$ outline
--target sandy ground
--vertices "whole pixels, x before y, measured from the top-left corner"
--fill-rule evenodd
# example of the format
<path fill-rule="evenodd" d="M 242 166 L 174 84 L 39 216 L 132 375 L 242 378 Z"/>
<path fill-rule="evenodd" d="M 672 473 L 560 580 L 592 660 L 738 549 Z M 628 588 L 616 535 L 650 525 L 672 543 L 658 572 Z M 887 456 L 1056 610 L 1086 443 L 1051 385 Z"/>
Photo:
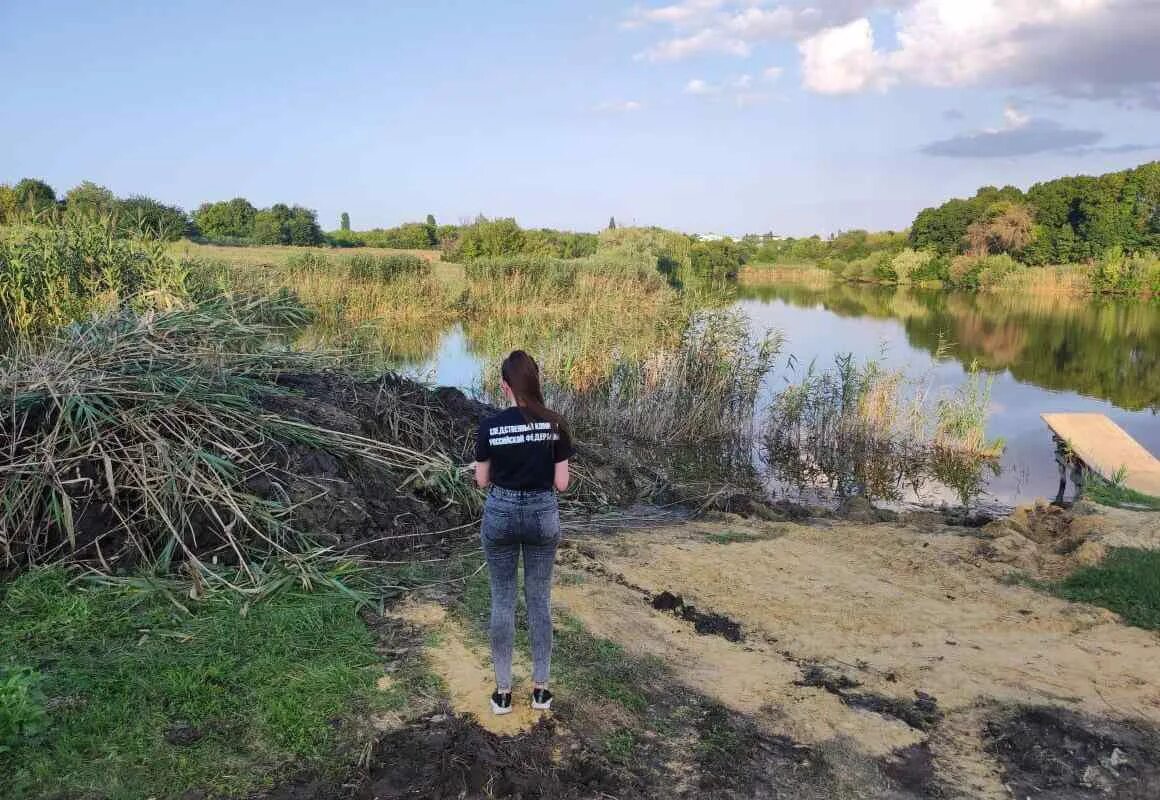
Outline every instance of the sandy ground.
<path fill-rule="evenodd" d="M 998 703 L 1050 704 L 1094 715 L 1160 721 L 1160 635 L 1121 624 L 1111 612 L 1065 602 L 1001 579 L 1013 570 L 1007 549 L 981 546 L 1019 536 L 1034 551 L 1033 539 L 1006 529 L 976 533 L 935 523 L 864 525 L 838 522 L 815 526 L 737 521 L 638 531 L 579 541 L 561 554 L 562 572 L 573 574 L 557 587 L 554 601 L 594 633 L 621 643 L 630 652 L 661 657 L 682 683 L 756 719 L 770 731 L 809 744 L 846 740 L 869 756 L 881 756 L 906 745 L 927 742 L 942 781 L 979 797 L 1009 797 L 996 764 L 984 750 L 981 735 L 984 710 Z M 889 715 L 853 708 L 831 690 L 799 684 L 811 664 L 860 684 L 856 691 L 912 703 L 920 693 L 934 697 L 944 719 L 923 731 Z M 690 623 L 654 609 L 646 600 L 667 589 L 702 610 L 724 614 L 741 624 L 745 640 L 734 643 L 718 636 L 697 634 Z M 1110 545 L 1154 546 L 1160 539 L 1155 515 L 1112 512 L 1087 525 L 1087 536 Z M 721 545 L 708 537 L 724 533 L 746 540 Z M 1034 553 L 1019 552 L 1021 567 L 1035 566 Z M 1044 559 L 1055 570 L 1062 555 Z"/>
<path fill-rule="evenodd" d="M 530 669 L 518 651 L 513 658 L 514 695 L 513 712 L 506 715 L 495 715 L 490 708 L 490 696 L 496 685 L 487 649 L 470 641 L 461 623 L 447 614 L 443 606 L 433 602 L 409 602 L 395 612 L 397 616 L 425 631 L 427 640 L 424 651 L 432 668 L 443 682 L 451 708 L 457 713 L 472 714 L 485 730 L 504 736 L 511 736 L 528 731 L 549 712 L 533 711 L 527 699 L 531 692 Z"/>

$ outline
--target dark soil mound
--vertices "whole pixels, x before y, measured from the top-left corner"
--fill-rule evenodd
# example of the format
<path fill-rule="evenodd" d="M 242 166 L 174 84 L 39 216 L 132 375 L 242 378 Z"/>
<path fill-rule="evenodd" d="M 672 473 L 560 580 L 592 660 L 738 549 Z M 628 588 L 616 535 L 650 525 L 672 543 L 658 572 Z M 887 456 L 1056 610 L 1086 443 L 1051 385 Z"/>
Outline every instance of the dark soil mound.
<path fill-rule="evenodd" d="M 1153 800 L 1160 795 L 1160 731 L 1140 723 L 1086 717 L 1064 709 L 1049 707 L 1021 707 L 1003 714 L 986 725 L 987 748 L 1002 764 L 1005 782 L 1015 797 L 1066 800 L 1085 798 L 1116 798 L 1122 800 Z"/>
<path fill-rule="evenodd" d="M 293 526 L 334 545 L 358 546 L 361 552 L 379 558 L 421 545 L 436 545 L 478 516 L 479 502 L 468 489 L 469 475 L 442 475 L 405 474 L 352 459 L 342 459 L 322 449 L 299 444 L 286 452 L 283 466 L 287 486 L 253 487 L 271 498 L 283 490 L 295 508 Z M 338 372 L 281 375 L 277 383 L 288 392 L 264 397 L 261 403 L 266 410 L 317 426 L 400 445 L 414 451 L 447 456 L 454 465 L 464 465 L 470 458 L 474 433 L 480 418 L 495 410 L 452 389 L 432 390 L 390 373 L 377 381 L 360 381 Z M 459 482 L 465 489 L 456 496 L 448 491 L 448 482 Z"/>
<path fill-rule="evenodd" d="M 416 798 L 431 800 L 471 798 L 518 798 L 525 800 L 640 796 L 630 787 L 626 787 L 615 772 L 583 751 L 561 757 L 555 750 L 560 744 L 548 720 L 520 737 L 499 737 L 486 731 L 469 718 L 442 714 L 416 721 L 378 741 L 367 770 L 360 777 L 340 784 L 315 780 L 301 781 L 283 785 L 263 797 L 268 800 L 397 800 Z"/>

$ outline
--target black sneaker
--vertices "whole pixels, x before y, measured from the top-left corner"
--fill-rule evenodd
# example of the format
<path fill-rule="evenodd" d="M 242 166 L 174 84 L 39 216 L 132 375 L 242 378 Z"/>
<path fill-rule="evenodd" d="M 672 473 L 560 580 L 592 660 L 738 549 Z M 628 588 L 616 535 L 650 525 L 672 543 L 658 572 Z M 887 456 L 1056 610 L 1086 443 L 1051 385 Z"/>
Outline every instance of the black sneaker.
<path fill-rule="evenodd" d="M 552 693 L 547 689 L 541 689 L 537 688 L 532 691 L 532 701 L 531 705 L 534 710 L 550 710 L 552 699 Z"/>
<path fill-rule="evenodd" d="M 512 713 L 512 696 L 511 692 L 501 693 L 497 691 L 491 695 L 491 707 L 494 714 L 499 715 L 505 715 Z"/>

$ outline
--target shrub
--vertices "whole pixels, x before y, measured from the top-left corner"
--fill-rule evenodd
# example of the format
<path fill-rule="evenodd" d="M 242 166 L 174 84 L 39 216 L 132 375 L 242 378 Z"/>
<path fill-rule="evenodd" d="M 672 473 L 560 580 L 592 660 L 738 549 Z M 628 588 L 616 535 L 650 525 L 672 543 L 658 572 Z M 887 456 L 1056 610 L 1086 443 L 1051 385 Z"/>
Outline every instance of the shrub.
<path fill-rule="evenodd" d="M 0 666 L 0 755 L 10 751 L 23 740 L 34 736 L 46 729 L 48 720 L 45 708 L 45 699 L 39 687 L 41 676 L 31 668 L 16 668 Z"/>
<path fill-rule="evenodd" d="M 931 251 L 907 249 L 895 255 L 889 263 L 894 275 L 895 282 L 901 285 L 909 284 L 915 281 L 924 279 L 931 263 L 934 259 L 934 255 Z"/>
<path fill-rule="evenodd" d="M 526 234 L 513 218 L 490 220 L 481 217 L 473 224 L 460 229 L 458 237 L 453 246 L 444 255 L 445 260 L 467 262 L 481 258 L 519 255 L 524 252 L 526 244 Z"/>
<path fill-rule="evenodd" d="M 1160 292 L 1160 257 L 1146 254 L 1139 254 L 1127 257 L 1119 245 L 1107 249 L 1095 266 L 1091 279 L 1092 291 L 1104 293 L 1129 294 L 1144 292 L 1154 295 Z"/>
<path fill-rule="evenodd" d="M 987 256 L 979 260 L 978 285 L 982 287 L 992 287 L 998 285 L 1007 276 L 1023 268 L 1012 257 L 1006 254 Z"/>
<path fill-rule="evenodd" d="M 411 254 L 400 254 L 378 255 L 359 253 L 347 257 L 345 261 L 352 277 L 361 280 L 391 281 L 402 277 L 421 276 L 429 274 L 430 270 L 429 263 L 424 259 Z"/>
<path fill-rule="evenodd" d="M 947 280 L 952 286 L 961 287 L 977 288 L 979 275 L 982 268 L 982 261 L 978 256 L 960 255 L 952 259 L 947 270 Z"/>

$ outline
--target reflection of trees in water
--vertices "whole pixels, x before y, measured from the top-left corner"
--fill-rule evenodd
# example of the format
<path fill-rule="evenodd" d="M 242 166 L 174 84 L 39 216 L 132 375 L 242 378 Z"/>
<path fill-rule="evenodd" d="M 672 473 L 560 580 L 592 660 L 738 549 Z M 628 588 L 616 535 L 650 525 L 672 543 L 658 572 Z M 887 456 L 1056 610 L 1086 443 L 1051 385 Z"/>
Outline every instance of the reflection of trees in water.
<path fill-rule="evenodd" d="M 776 299 L 801 307 L 821 306 L 839 316 L 901 319 L 910 345 L 935 353 L 944 341 L 952 344 L 951 353 L 964 367 L 975 361 L 988 370 L 1008 369 L 1017 380 L 1054 390 L 1068 390 L 1110 401 L 1127 410 L 1160 409 L 1160 307 L 1144 302 L 1029 294 L 940 292 L 840 284 L 827 288 L 782 285 L 745 288 L 745 297 Z"/>

